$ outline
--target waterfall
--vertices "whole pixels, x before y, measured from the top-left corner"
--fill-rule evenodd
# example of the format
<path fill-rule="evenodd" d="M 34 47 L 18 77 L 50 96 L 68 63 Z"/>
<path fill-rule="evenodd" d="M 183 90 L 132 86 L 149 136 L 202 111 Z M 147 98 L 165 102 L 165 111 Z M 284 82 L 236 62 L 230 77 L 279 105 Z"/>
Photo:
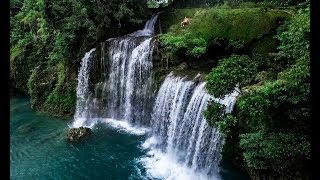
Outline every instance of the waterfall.
<path fill-rule="evenodd" d="M 113 40 L 109 54 L 109 57 L 111 61 L 109 78 L 107 87 L 108 95 L 107 105 L 108 109 L 107 117 L 115 119 L 124 119 L 128 121 L 133 122 L 145 117 L 148 115 L 145 111 L 145 106 L 150 100 L 150 90 L 152 81 L 151 77 L 152 65 L 151 57 L 152 53 L 152 38 L 147 38 L 140 44 L 138 46 L 135 38 L 126 38 L 117 43 L 117 40 Z"/>
<path fill-rule="evenodd" d="M 74 126 L 79 127 L 77 126 L 81 126 L 85 121 L 85 118 L 83 118 L 87 116 L 86 112 L 87 113 L 86 109 L 87 109 L 90 102 L 88 102 L 89 88 L 89 77 L 90 65 L 92 65 L 88 62 L 90 62 L 92 58 L 92 53 L 97 49 L 93 48 L 95 49 L 92 49 L 88 52 L 85 55 L 82 59 L 81 64 L 81 68 L 78 75 L 77 95 L 77 102 L 76 107 L 75 118 L 78 121 L 74 121 Z"/>
<path fill-rule="evenodd" d="M 186 77 L 175 77 L 171 72 L 166 78 L 160 88 L 156 99 L 152 114 L 153 133 L 157 140 L 155 146 L 163 152 L 175 158 L 175 159 L 180 165 L 205 174 L 209 176 L 216 175 L 219 171 L 219 164 L 222 157 L 221 153 L 225 139 L 219 132 L 217 128 L 209 126 L 203 115 L 203 111 L 205 110 L 207 103 L 211 99 L 220 103 L 226 105 L 226 113 L 231 112 L 238 94 L 236 91 L 222 99 L 218 99 L 211 96 L 205 91 L 205 82 L 191 81 L 186 80 Z"/>
<path fill-rule="evenodd" d="M 128 35 L 107 40 L 85 54 L 81 61 L 81 67 L 78 75 L 77 98 L 76 110 L 72 127 L 86 126 L 91 128 L 98 121 L 104 122 L 110 125 L 125 129 L 136 134 L 142 134 L 151 131 L 151 137 L 142 146 L 147 149 L 154 149 L 149 152 L 155 157 L 160 154 L 160 158 L 147 159 L 141 159 L 152 177 L 163 179 L 211 179 L 217 176 L 219 170 L 218 166 L 222 157 L 221 153 L 225 139 L 219 132 L 217 128 L 209 126 L 204 118 L 203 113 L 210 99 L 226 105 L 226 112 L 230 113 L 235 103 L 237 90 L 222 99 L 218 99 L 211 96 L 205 91 L 205 83 L 199 81 L 200 74 L 196 76 L 194 80 L 189 80 L 185 77 L 174 76 L 171 72 L 164 80 L 155 98 L 152 91 L 152 62 L 154 25 L 159 14 L 155 14 L 146 24 L 144 28 Z M 201 174 L 193 177 L 189 172 L 197 172 Z M 141 126 L 150 127 L 142 130 Z M 138 129 L 131 125 L 139 125 Z M 183 176 L 177 175 L 182 172 Z"/>
<path fill-rule="evenodd" d="M 154 28 L 158 15 L 157 13 L 150 20 L 146 22 L 144 29 L 135 32 L 125 36 L 109 39 L 90 51 L 86 53 L 81 62 L 81 67 L 78 76 L 77 99 L 76 113 L 74 118 L 73 127 L 86 126 L 90 127 L 94 124 L 97 118 L 108 118 L 128 121 L 132 123 L 143 124 L 149 123 L 151 108 L 147 105 L 152 102 L 152 94 L 151 90 L 152 80 L 152 62 L 153 44 L 154 40 L 152 36 L 154 33 Z"/>

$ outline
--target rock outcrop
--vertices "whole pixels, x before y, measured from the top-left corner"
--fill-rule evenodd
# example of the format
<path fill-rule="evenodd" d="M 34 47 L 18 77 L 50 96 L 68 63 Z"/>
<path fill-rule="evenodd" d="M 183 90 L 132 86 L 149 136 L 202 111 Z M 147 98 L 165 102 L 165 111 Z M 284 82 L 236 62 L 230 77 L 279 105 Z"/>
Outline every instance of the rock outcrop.
<path fill-rule="evenodd" d="M 89 135 L 91 131 L 91 129 L 86 127 L 80 126 L 82 127 L 74 128 L 69 129 L 67 136 L 67 140 L 72 142 L 75 141 L 76 141 L 80 139 Z"/>
<path fill-rule="evenodd" d="M 181 62 L 183 63 L 179 64 L 177 68 L 175 69 L 177 70 L 181 70 L 179 71 L 183 70 L 186 70 L 188 68 L 188 64 L 185 62 Z"/>

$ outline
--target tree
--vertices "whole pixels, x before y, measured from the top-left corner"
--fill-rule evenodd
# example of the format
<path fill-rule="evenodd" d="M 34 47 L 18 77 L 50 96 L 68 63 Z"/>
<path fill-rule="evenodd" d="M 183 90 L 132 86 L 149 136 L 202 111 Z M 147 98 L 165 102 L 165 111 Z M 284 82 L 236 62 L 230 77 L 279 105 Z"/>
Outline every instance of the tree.
<path fill-rule="evenodd" d="M 240 91 L 238 92 L 242 93 L 241 88 L 242 87 L 249 84 L 253 79 L 257 72 L 258 63 L 252 60 L 246 55 L 241 56 L 239 55 L 233 55 L 229 57 L 219 60 L 217 67 L 213 68 L 211 72 L 206 76 L 206 87 L 208 91 L 212 95 L 217 98 L 223 98 L 227 94 L 231 93 L 235 88 L 238 84 Z"/>
<path fill-rule="evenodd" d="M 225 105 L 219 103 L 213 100 L 212 100 L 208 103 L 207 108 L 204 113 L 204 115 L 209 125 L 217 127 L 221 133 L 226 134 L 227 134 L 231 131 L 229 130 L 236 125 L 238 121 L 237 120 L 234 116 L 225 112 L 226 107 L 225 106 Z"/>
<path fill-rule="evenodd" d="M 294 177 L 303 177 L 308 176 L 307 172 L 310 164 L 310 143 L 311 127 L 310 104 L 310 62 L 309 49 L 310 39 L 309 35 L 310 29 L 310 9 L 299 10 L 296 16 L 277 32 L 280 43 L 279 49 L 284 58 L 288 59 L 287 68 L 278 74 L 278 78 L 273 81 L 267 82 L 253 92 L 247 93 L 239 98 L 237 104 L 238 113 L 237 117 L 244 130 L 246 133 L 240 135 L 240 146 L 243 151 L 243 156 L 247 166 L 253 171 L 264 172 L 277 176 Z"/>
<path fill-rule="evenodd" d="M 277 37 L 280 43 L 279 49 L 281 57 L 286 60 L 280 64 L 277 60 L 271 60 L 272 67 L 277 66 L 281 66 L 280 71 L 275 78 L 263 80 L 258 85 L 252 79 L 257 71 L 254 61 L 243 60 L 238 63 L 239 57 L 227 58 L 220 61 L 218 65 L 207 77 L 207 88 L 210 94 L 220 97 L 230 92 L 236 83 L 253 87 L 251 91 L 245 91 L 238 98 L 233 116 L 233 120 L 226 120 L 223 111 L 223 107 L 212 102 L 210 102 L 205 113 L 206 117 L 211 125 L 215 123 L 222 131 L 226 127 L 238 126 L 239 140 L 235 138 L 239 144 L 240 148 L 238 156 L 243 158 L 245 165 L 252 175 L 260 177 L 267 176 L 292 178 L 309 176 L 310 154 L 311 119 L 310 110 L 310 57 L 309 53 L 310 35 L 310 10 L 308 6 L 307 8 L 301 10 L 289 21 L 282 27 L 278 31 Z M 268 69 L 263 69 L 263 71 L 268 71 Z"/>
<path fill-rule="evenodd" d="M 286 57 L 286 58 L 291 60 L 289 64 L 294 64 L 295 60 L 302 58 L 309 58 L 310 54 L 310 9 L 309 7 L 305 9 L 300 9 L 298 13 L 292 20 L 292 21 L 287 22 L 283 27 L 279 28 L 277 38 L 279 39 L 280 43 L 279 49 L 281 54 Z"/>

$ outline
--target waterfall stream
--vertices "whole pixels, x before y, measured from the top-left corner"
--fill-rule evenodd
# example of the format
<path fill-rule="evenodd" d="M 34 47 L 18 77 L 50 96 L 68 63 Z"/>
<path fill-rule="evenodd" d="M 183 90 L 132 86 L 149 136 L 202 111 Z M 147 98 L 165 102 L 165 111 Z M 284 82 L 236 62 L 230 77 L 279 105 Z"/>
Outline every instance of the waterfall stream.
<path fill-rule="evenodd" d="M 221 154 L 224 142 L 224 138 L 219 132 L 217 128 L 209 126 L 204 118 L 203 113 L 206 107 L 207 103 L 211 99 L 220 103 L 226 105 L 226 112 L 231 112 L 238 94 L 236 91 L 222 99 L 215 98 L 206 93 L 204 82 L 198 82 L 195 77 L 195 81 L 190 81 L 186 80 L 186 77 L 174 77 L 171 72 L 166 78 L 161 86 L 157 96 L 152 114 L 152 125 L 154 143 L 150 145 L 145 145 L 149 148 L 159 149 L 163 152 L 170 155 L 172 161 L 188 169 L 207 175 L 211 178 L 219 178 L 215 176 L 219 173 L 219 164 L 222 157 Z M 159 165 L 150 168 L 157 169 Z"/>
<path fill-rule="evenodd" d="M 92 119 L 101 118 L 108 118 L 128 121 L 129 122 L 144 125 L 148 123 L 147 119 L 150 119 L 150 113 L 151 109 L 148 105 L 152 102 L 152 95 L 151 91 L 152 79 L 152 60 L 153 44 L 154 40 L 152 36 L 154 32 L 154 25 L 158 15 L 154 15 L 146 24 L 143 30 L 140 30 L 128 35 L 121 37 L 109 39 L 98 47 L 91 50 L 83 57 L 80 70 L 78 76 L 77 99 L 77 103 L 75 116 L 75 120 L 72 127 L 86 126 L 91 127 L 97 121 Z"/>
<path fill-rule="evenodd" d="M 219 164 L 222 157 L 221 153 L 224 143 L 224 139 L 217 129 L 208 125 L 203 116 L 208 101 L 212 99 L 226 105 L 226 112 L 231 112 L 238 94 L 234 92 L 223 99 L 217 99 L 207 94 L 204 82 L 199 82 L 195 76 L 195 80 L 188 80 L 184 77 L 175 76 L 171 73 L 166 77 L 155 98 L 152 89 L 152 71 L 153 65 L 152 61 L 154 28 L 158 15 L 154 15 L 145 25 L 143 29 L 122 37 L 109 39 L 85 54 L 82 60 L 78 76 L 77 99 L 76 110 L 72 127 L 86 126 L 91 128 L 99 121 L 123 127 L 136 126 L 150 128 L 150 137 L 142 146 L 149 151 L 149 156 L 141 159 L 151 177 L 163 179 L 185 179 L 193 177 L 190 172 L 201 173 L 193 176 L 197 179 L 207 179 L 218 178 Z M 176 175 L 183 172 L 184 176 Z"/>

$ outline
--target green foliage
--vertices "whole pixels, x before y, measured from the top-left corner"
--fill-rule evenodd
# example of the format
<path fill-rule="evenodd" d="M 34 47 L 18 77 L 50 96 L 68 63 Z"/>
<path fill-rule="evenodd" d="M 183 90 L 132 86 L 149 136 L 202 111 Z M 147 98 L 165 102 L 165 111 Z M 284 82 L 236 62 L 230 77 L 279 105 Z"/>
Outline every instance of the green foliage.
<path fill-rule="evenodd" d="M 148 0 L 147 4 L 148 8 L 159 8 L 160 7 L 160 3 L 159 3 L 155 0 Z"/>
<path fill-rule="evenodd" d="M 223 58 L 207 77 L 207 88 L 210 94 L 217 96 L 225 94 L 231 91 L 235 84 L 241 80 L 236 75 L 240 74 L 248 77 L 242 77 L 247 80 L 243 85 L 243 93 L 238 98 L 233 116 L 227 121 L 222 107 L 210 102 L 205 113 L 206 117 L 211 125 L 215 125 L 224 130 L 233 129 L 237 126 L 239 137 L 239 141 L 240 151 L 238 157 L 243 158 L 245 165 L 251 174 L 255 177 L 272 176 L 277 177 L 281 176 L 286 178 L 309 177 L 308 168 L 310 161 L 310 137 L 311 133 L 310 94 L 310 57 L 309 53 L 310 35 L 310 11 L 308 6 L 306 9 L 301 10 L 289 21 L 282 27 L 278 31 L 277 37 L 280 44 L 278 47 L 279 53 L 271 53 L 276 54 L 281 58 L 268 58 L 269 53 L 274 51 L 278 41 L 269 37 L 270 35 L 265 36 L 254 43 L 251 56 L 251 63 L 257 62 L 253 72 L 249 67 L 249 61 L 242 65 L 237 65 L 238 63 L 235 58 L 231 58 L 230 63 Z M 262 45 L 271 42 L 270 47 Z M 234 132 L 230 132 L 235 136 Z M 237 63 L 232 64 L 233 61 Z"/>
<path fill-rule="evenodd" d="M 231 131 L 229 130 L 236 125 L 238 121 L 237 120 L 234 116 L 225 112 L 226 106 L 217 102 L 218 101 L 212 100 L 208 103 L 206 110 L 204 111 L 204 115 L 209 125 L 217 127 L 221 133 L 227 134 Z"/>
<path fill-rule="evenodd" d="M 270 101 L 266 97 L 262 95 L 257 95 L 252 93 L 250 94 L 245 94 L 238 99 L 237 105 L 240 111 L 238 115 L 240 117 L 240 121 L 244 120 L 243 124 L 247 124 L 246 125 L 245 129 L 253 131 L 258 130 L 264 130 L 269 127 L 270 127 L 271 130 L 274 126 L 269 126 L 269 121 L 273 119 L 264 111 L 268 109 L 268 108 L 272 106 Z M 248 110 L 247 112 L 245 111 Z"/>
<path fill-rule="evenodd" d="M 279 29 L 278 38 L 280 40 L 280 44 L 279 48 L 281 53 L 288 58 L 294 60 L 298 58 L 309 58 L 310 54 L 309 55 L 310 49 L 310 8 L 306 8 L 308 9 L 301 9 L 295 17 L 286 25 Z"/>
<path fill-rule="evenodd" d="M 187 33 L 181 36 L 173 36 L 170 34 L 166 34 L 160 37 L 160 39 L 162 42 L 164 46 L 164 49 L 170 52 L 177 52 L 177 51 L 182 49 L 186 54 L 191 56 L 194 57 L 198 57 L 206 52 L 207 44 L 207 42 L 202 38 L 191 38 L 191 33 Z"/>
<path fill-rule="evenodd" d="M 168 29 L 165 28 L 166 33 L 161 36 L 160 40 L 169 52 L 174 53 L 191 55 L 193 57 L 200 57 L 200 55 L 205 54 L 207 49 L 210 45 L 215 44 L 215 39 L 225 39 L 230 43 L 229 47 L 237 49 L 243 48 L 245 44 L 250 42 L 254 39 L 268 32 L 277 26 L 277 22 L 279 19 L 291 17 L 284 11 L 280 10 L 275 10 L 268 12 L 262 12 L 257 8 L 233 9 L 225 9 L 217 7 L 218 8 L 198 9 L 194 8 L 190 9 L 177 9 L 165 16 L 167 24 L 163 27 L 171 27 Z M 184 27 L 181 27 L 180 23 L 186 15 L 192 23 Z"/>
<path fill-rule="evenodd" d="M 278 74 L 278 78 L 274 81 L 267 82 L 262 86 L 251 93 L 241 97 L 238 104 L 241 111 L 239 115 L 244 118 L 240 118 L 247 122 L 248 126 L 257 129 L 264 129 L 281 131 L 298 132 L 306 134 L 310 132 L 310 88 L 310 60 L 308 48 L 303 54 L 297 47 L 294 52 L 294 48 L 289 50 L 292 53 L 284 53 L 285 57 L 289 59 L 289 64 L 295 63 L 292 65 L 288 65 L 288 68 Z M 287 42 L 293 47 L 299 46 L 301 44 L 309 44 L 309 38 L 307 37 L 299 40 L 301 41 Z M 290 27 L 297 22 L 295 18 L 301 18 L 301 12 L 286 26 Z M 280 39 L 282 45 L 279 47 L 282 52 L 286 52 L 288 50 L 286 46 L 282 46 L 286 42 Z M 300 25 L 304 32 L 310 28 L 302 23 Z M 286 32 L 280 31 L 280 36 L 288 33 Z M 298 27 L 295 31 L 302 31 Z M 294 33 L 289 27 L 288 31 Z"/>
<path fill-rule="evenodd" d="M 252 93 L 241 96 L 237 104 L 240 112 L 237 116 L 246 132 L 252 132 L 253 134 L 259 131 L 266 133 L 284 133 L 285 137 L 277 135 L 271 137 L 281 137 L 281 140 L 267 140 L 261 141 L 261 139 L 268 139 L 267 137 L 253 136 L 254 139 L 246 144 L 245 143 L 251 135 L 240 137 L 243 143 L 242 148 L 244 152 L 245 161 L 250 168 L 259 170 L 264 169 L 275 171 L 280 174 L 289 173 L 286 171 L 295 172 L 292 168 L 297 164 L 301 165 L 300 170 L 306 167 L 306 161 L 309 157 L 310 147 L 308 138 L 303 140 L 292 137 L 290 134 L 297 134 L 302 137 L 309 137 L 311 132 L 310 99 L 310 78 L 308 61 L 302 60 L 295 65 L 279 74 L 278 80 L 267 83 Z M 255 148 L 246 147 L 250 142 Z M 273 149 L 267 149 L 271 146 Z M 275 166 L 268 166 L 272 164 Z"/>
<path fill-rule="evenodd" d="M 205 116 L 207 121 L 211 126 L 216 125 L 216 122 L 220 121 L 224 121 L 223 120 L 225 116 L 225 105 L 219 103 L 213 100 L 212 100 L 208 103 L 206 111 L 204 113 Z"/>
<path fill-rule="evenodd" d="M 258 131 L 253 133 L 244 134 L 240 136 L 240 147 L 245 150 L 244 154 L 244 159 L 247 165 L 252 171 L 257 170 L 266 170 L 271 169 L 277 173 L 282 175 L 286 175 L 290 177 L 290 175 L 302 168 L 305 162 L 306 161 L 310 160 L 310 139 L 304 135 L 287 133 L 267 133 L 262 131 Z"/>
<path fill-rule="evenodd" d="M 10 7 L 22 7 L 23 3 L 23 0 L 10 0 Z"/>
<path fill-rule="evenodd" d="M 62 114 L 62 113 L 73 114 L 74 108 L 75 110 L 76 100 L 76 80 L 67 77 L 71 75 L 67 72 L 71 71 L 65 65 L 61 63 L 57 65 L 57 71 L 58 75 L 57 79 L 57 83 L 54 89 L 48 96 L 45 102 L 45 104 L 48 110 Z"/>
<path fill-rule="evenodd" d="M 211 94 L 218 98 L 222 98 L 227 94 L 232 92 L 238 83 L 240 87 L 245 86 L 253 80 L 254 76 L 257 72 L 258 63 L 252 60 L 247 56 L 232 55 L 232 56 L 220 60 L 217 67 L 213 68 L 211 72 L 207 75 L 206 79 L 207 83 L 206 82 L 206 87 L 210 94 Z"/>
<path fill-rule="evenodd" d="M 163 0 L 149 0 L 148 3 L 149 4 L 153 5 L 154 6 L 148 6 L 152 8 L 160 6 L 163 7 L 165 7 L 171 4 L 174 4 L 176 8 L 177 7 L 181 8 L 184 7 L 206 7 L 215 5 L 223 2 L 223 0 Z M 157 6 L 156 6 L 153 4 L 157 4 Z"/>
<path fill-rule="evenodd" d="M 241 4 L 242 4 L 243 0 L 226 0 L 224 1 L 226 5 L 232 8 L 236 8 L 237 7 Z"/>
<path fill-rule="evenodd" d="M 14 15 L 18 13 L 21 9 L 21 8 L 23 5 L 23 0 L 10 0 L 10 15 Z"/>
<path fill-rule="evenodd" d="M 252 46 L 252 53 L 258 54 L 263 56 L 266 57 L 268 56 L 268 52 L 269 53 L 275 52 L 278 46 L 278 42 L 276 38 L 272 37 L 274 36 L 270 34 L 262 37 L 258 39 L 257 40 Z"/>
<path fill-rule="evenodd" d="M 300 5 L 298 4 L 303 3 L 308 1 L 310 0 L 267 0 L 269 1 L 276 4 L 277 5 L 283 6 L 287 6 Z"/>
<path fill-rule="evenodd" d="M 239 49 L 245 48 L 244 47 L 244 42 L 240 40 L 230 40 L 229 43 L 228 48 L 233 49 L 235 51 Z"/>
<path fill-rule="evenodd" d="M 56 71 L 56 67 L 47 67 L 43 65 L 40 65 L 33 69 L 31 74 L 28 80 L 28 91 L 31 97 L 31 104 L 33 108 L 36 108 L 41 109 L 42 106 L 43 108 L 43 102 L 45 102 L 49 93 L 53 90 L 56 85 L 57 74 Z"/>
<path fill-rule="evenodd" d="M 288 59 L 288 68 L 278 74 L 278 78 L 274 81 L 266 83 L 251 94 L 243 96 L 239 99 L 239 119 L 246 124 L 247 132 L 253 132 L 250 134 L 241 136 L 240 144 L 244 152 L 245 161 L 249 167 L 256 170 L 267 169 L 282 175 L 292 176 L 292 172 L 301 171 L 306 168 L 310 157 L 310 141 L 311 127 L 310 104 L 310 77 L 309 36 L 308 32 L 310 32 L 309 9 L 299 11 L 299 13 L 279 31 L 279 36 L 280 44 L 279 48 L 284 57 Z"/>
<path fill-rule="evenodd" d="M 240 9 L 230 9 L 211 8 L 207 9 L 195 9 L 194 16 L 188 16 L 191 20 L 191 24 L 185 27 L 186 28 L 181 28 L 179 23 L 183 17 L 176 22 L 177 24 L 173 25 L 169 30 L 169 33 L 178 34 L 184 34 L 185 31 L 190 32 L 195 36 L 200 36 L 207 40 L 212 40 L 216 38 L 225 38 L 231 40 L 241 40 L 246 43 L 250 41 L 256 37 L 267 32 L 272 28 L 276 26 L 276 22 L 278 18 L 287 18 L 288 16 L 286 12 L 279 10 L 275 10 L 271 12 L 263 13 L 258 8 Z"/>
<path fill-rule="evenodd" d="M 226 4 L 231 7 L 234 8 L 248 7 L 253 7 L 261 5 L 268 5 L 270 8 L 270 4 L 272 7 L 283 6 L 291 6 L 298 5 L 298 4 L 306 2 L 306 0 L 225 0 Z"/>
<path fill-rule="evenodd" d="M 60 115 L 70 115 L 74 113 L 76 102 L 76 91 L 74 87 L 75 87 L 76 83 L 72 82 L 67 85 L 63 86 L 66 88 L 61 88 L 61 86 L 58 86 L 50 93 L 45 102 L 45 104 L 47 111 L 53 112 Z"/>
<path fill-rule="evenodd" d="M 75 93 L 76 83 L 75 81 L 80 60 L 85 52 L 100 42 L 110 37 L 114 37 L 128 33 L 142 27 L 144 22 L 149 18 L 151 14 L 147 8 L 146 1 L 134 0 L 123 1 L 119 0 L 97 0 L 90 2 L 86 0 L 54 0 L 50 1 L 38 0 L 26 0 L 22 1 L 11 1 L 13 7 L 19 4 L 19 9 L 11 13 L 10 22 L 11 27 L 10 42 L 10 75 L 11 85 L 19 90 L 30 93 L 34 108 L 45 108 L 54 113 L 72 112 L 75 104 Z M 57 83 L 49 86 L 41 85 L 42 82 L 40 74 L 45 77 L 44 72 L 51 72 L 51 67 L 58 68 L 57 76 L 55 80 Z M 41 64 L 41 70 L 34 70 Z"/>
<path fill-rule="evenodd" d="M 11 45 L 10 54 L 10 77 L 13 81 L 13 86 L 22 91 L 27 92 L 27 84 L 28 78 L 31 74 L 31 70 L 35 67 L 38 62 L 44 61 L 44 57 L 40 55 L 46 53 L 49 48 L 46 43 L 49 43 L 49 37 L 47 24 L 44 19 L 45 16 L 44 11 L 41 11 L 44 7 L 43 1 L 36 2 L 31 0 L 25 0 L 21 10 L 18 14 L 11 18 L 11 26 L 10 47 Z"/>
<path fill-rule="evenodd" d="M 56 66 L 52 66 L 40 65 L 33 70 L 28 82 L 29 93 L 31 97 L 32 107 L 41 110 L 46 111 L 59 116 L 64 115 L 71 115 L 74 111 L 76 100 L 76 94 L 75 90 L 76 82 L 75 80 L 67 80 L 68 69 L 61 63 Z"/>
<path fill-rule="evenodd" d="M 229 114 L 228 113 L 222 121 L 218 121 L 217 120 L 216 125 L 221 132 L 227 134 L 231 131 L 229 130 L 236 125 L 238 121 L 235 117 Z"/>
<path fill-rule="evenodd" d="M 60 62 L 65 62 L 72 58 L 72 52 L 67 48 L 71 46 L 72 39 L 74 38 L 74 34 L 72 33 L 65 33 L 57 32 L 54 39 L 54 47 L 50 53 L 49 55 L 49 59 L 48 63 L 51 64 L 56 64 Z"/>

